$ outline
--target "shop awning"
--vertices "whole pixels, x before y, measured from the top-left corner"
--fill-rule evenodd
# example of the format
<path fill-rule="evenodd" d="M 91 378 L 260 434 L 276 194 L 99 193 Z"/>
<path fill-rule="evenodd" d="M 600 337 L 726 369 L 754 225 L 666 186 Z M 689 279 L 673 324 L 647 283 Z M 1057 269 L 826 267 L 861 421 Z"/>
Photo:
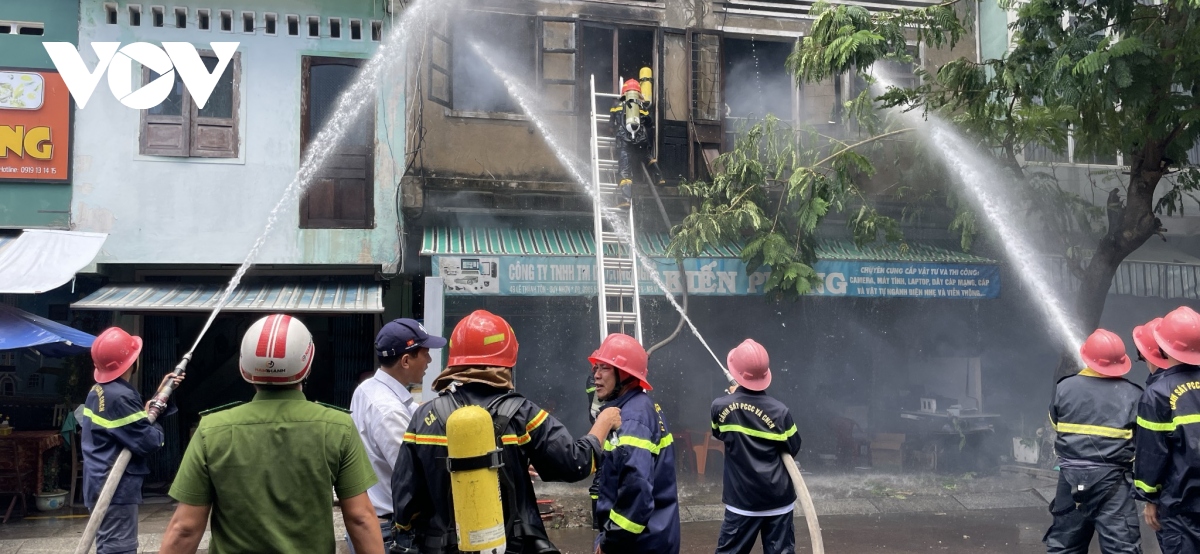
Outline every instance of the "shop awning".
<path fill-rule="evenodd" d="M 87 333 L 36 315 L 32 314 L 11 306 L 0 304 L 0 350 L 7 350 L 25 348 L 32 348 L 46 356 L 61 357 L 84 353 L 90 349 L 95 337 Z"/>
<path fill-rule="evenodd" d="M 35 294 L 52 290 L 68 282 L 95 258 L 108 234 L 50 230 L 24 230 L 21 234 L 13 236 L 0 235 L 0 293 Z"/>
<path fill-rule="evenodd" d="M 512 229 L 473 227 L 434 227 L 425 229 L 421 255 L 433 257 L 432 275 L 444 278 L 447 295 L 471 295 L 586 296 L 597 294 L 593 232 L 586 230 L 534 229 Z M 811 294 L 829 296 L 932 298 L 998 298 L 1001 278 L 997 261 L 926 244 L 914 243 L 857 247 L 850 241 L 823 240 L 818 244 L 818 260 L 814 268 L 823 283 Z M 760 294 L 771 269 L 765 266 L 748 272 L 736 246 L 710 247 L 698 257 L 683 260 L 689 295 L 733 295 Z M 684 286 L 674 260 L 666 256 L 667 234 L 655 233 L 638 236 L 639 250 L 651 259 L 660 279 L 672 293 L 682 292 Z M 640 288 L 643 294 L 661 294 L 661 290 L 640 267 Z"/>
<path fill-rule="evenodd" d="M 382 285 L 375 281 L 365 281 L 276 284 L 244 284 L 235 291 L 222 311 L 234 312 L 327 313 L 382 313 Z M 208 312 L 214 308 L 224 288 L 223 284 L 136 283 L 105 286 L 71 306 L 76 309 L 157 312 Z"/>

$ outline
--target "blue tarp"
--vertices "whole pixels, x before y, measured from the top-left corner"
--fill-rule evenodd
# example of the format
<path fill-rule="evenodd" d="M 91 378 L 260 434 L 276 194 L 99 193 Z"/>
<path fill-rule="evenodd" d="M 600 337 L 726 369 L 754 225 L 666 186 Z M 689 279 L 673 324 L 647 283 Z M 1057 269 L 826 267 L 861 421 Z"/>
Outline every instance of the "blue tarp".
<path fill-rule="evenodd" d="M 88 352 L 95 338 L 94 336 L 70 327 L 7 305 L 0 304 L 0 350 L 7 350 L 25 348 L 33 348 L 44 355 L 54 357 L 64 357 Z"/>

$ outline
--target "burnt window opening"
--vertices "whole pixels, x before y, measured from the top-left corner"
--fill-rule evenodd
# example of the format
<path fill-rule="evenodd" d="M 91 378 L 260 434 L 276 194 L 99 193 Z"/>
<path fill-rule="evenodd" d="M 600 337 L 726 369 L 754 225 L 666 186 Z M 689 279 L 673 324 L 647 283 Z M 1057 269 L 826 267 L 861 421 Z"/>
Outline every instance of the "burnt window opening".
<path fill-rule="evenodd" d="M 220 30 L 224 32 L 232 32 L 232 20 L 233 12 L 230 10 L 222 10 L 220 13 Z"/>
<path fill-rule="evenodd" d="M 509 75 L 523 87 L 535 80 L 536 21 L 534 17 L 478 12 L 468 12 L 452 23 L 451 64 L 452 110 L 475 112 L 522 113 L 518 104 L 512 98 L 505 84 L 475 48 L 476 44 Z"/>
<path fill-rule="evenodd" d="M 727 117 L 759 120 L 770 114 L 787 122 L 793 119 L 793 95 L 794 81 L 785 68 L 786 59 L 793 50 L 794 43 L 790 42 L 726 38 L 724 58 L 724 96 L 727 109 Z"/>
<path fill-rule="evenodd" d="M 653 61 L 656 51 L 654 47 L 654 33 L 651 29 L 629 28 L 618 28 L 585 24 L 582 33 L 583 79 L 585 83 L 594 74 L 598 92 L 619 93 L 622 80 L 637 79 L 640 68 L 654 66 Z"/>
<path fill-rule="evenodd" d="M 382 21 L 376 20 L 371 22 L 371 40 L 375 42 L 380 42 L 382 38 Z"/>
<path fill-rule="evenodd" d="M 203 108 L 195 104 L 177 72 L 173 87 L 165 100 L 155 107 L 142 111 L 140 137 L 140 154 L 158 156 L 213 158 L 238 158 L 238 116 L 240 77 L 240 53 L 235 53 L 222 74 Z M 201 59 L 209 73 L 216 70 L 218 60 L 212 52 L 201 52 Z M 144 66 L 142 72 L 143 83 L 150 83 L 161 76 Z"/>
<path fill-rule="evenodd" d="M 320 18 L 316 16 L 309 16 L 307 20 L 308 24 L 308 37 L 313 38 L 320 38 Z"/>
<path fill-rule="evenodd" d="M 327 154 L 332 160 L 314 174 L 312 183 L 300 201 L 300 228 L 337 228 L 368 229 L 374 227 L 373 181 L 374 153 L 374 106 L 362 110 L 357 119 L 346 127 L 346 133 Z M 314 57 L 304 56 L 302 60 L 301 155 L 333 115 L 342 92 L 353 83 L 363 62 L 361 59 Z"/>
<path fill-rule="evenodd" d="M 206 9 L 202 9 L 197 11 L 197 25 L 200 30 L 210 30 L 210 11 Z"/>
<path fill-rule="evenodd" d="M 174 9 L 175 17 L 175 24 L 176 28 L 182 29 L 187 27 L 187 8 L 183 7 L 178 7 Z"/>
<path fill-rule="evenodd" d="M 114 3 L 106 3 L 104 6 L 106 24 L 113 25 L 117 24 L 117 5 Z"/>
<path fill-rule="evenodd" d="M 243 33 L 253 34 L 256 30 L 256 16 L 254 12 L 242 12 L 243 28 Z"/>
<path fill-rule="evenodd" d="M 151 8 L 152 12 L 152 25 L 155 27 L 164 27 L 165 23 L 164 8 L 160 6 L 156 6 Z"/>
<path fill-rule="evenodd" d="M 132 26 L 141 26 L 141 21 L 142 9 L 140 5 L 128 5 L 129 25 Z"/>
<path fill-rule="evenodd" d="M 329 34 L 330 38 L 338 39 L 341 38 L 341 22 L 340 18 L 329 18 Z"/>
<path fill-rule="evenodd" d="M 350 19 L 350 40 L 362 40 L 362 24 L 361 20 L 355 19 Z"/>
<path fill-rule="evenodd" d="M 268 13 L 264 15 L 264 19 L 265 33 L 268 35 L 275 35 L 277 32 L 277 15 L 273 13 Z"/>
<path fill-rule="evenodd" d="M 299 36 L 299 17 L 296 15 L 287 15 L 287 34 L 290 36 Z"/>

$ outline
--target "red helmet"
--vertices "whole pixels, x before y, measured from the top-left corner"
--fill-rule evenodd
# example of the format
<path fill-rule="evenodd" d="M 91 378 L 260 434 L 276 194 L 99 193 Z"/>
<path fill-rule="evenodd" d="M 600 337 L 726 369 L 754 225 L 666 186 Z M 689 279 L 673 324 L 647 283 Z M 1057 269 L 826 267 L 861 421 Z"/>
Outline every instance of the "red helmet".
<path fill-rule="evenodd" d="M 91 347 L 91 354 L 95 366 L 94 373 L 94 380 L 99 383 L 108 383 L 118 378 L 133 365 L 140 353 L 143 343 L 140 337 L 132 336 L 122 329 L 115 327 L 110 327 L 97 336 Z"/>
<path fill-rule="evenodd" d="M 769 368 L 769 355 L 762 345 L 751 339 L 747 339 L 738 346 L 730 351 L 727 356 L 727 366 L 729 371 L 738 385 L 752 391 L 763 391 L 771 384 L 772 374 Z"/>
<path fill-rule="evenodd" d="M 1143 325 L 1135 327 L 1133 331 L 1133 340 L 1137 349 L 1143 357 L 1154 365 L 1159 368 L 1165 368 L 1169 366 L 1168 360 L 1161 355 L 1162 353 L 1154 337 L 1154 330 L 1164 320 L 1161 318 L 1155 318 L 1155 319 Z"/>
<path fill-rule="evenodd" d="M 588 359 L 592 364 L 605 363 L 616 368 L 626 375 L 638 379 L 643 390 L 653 390 L 647 380 L 648 372 L 648 355 L 644 348 L 631 336 L 620 333 L 612 333 L 606 337 L 599 348 Z"/>
<path fill-rule="evenodd" d="M 1080 348 L 1080 355 L 1090 368 L 1103 375 L 1111 377 L 1118 377 L 1127 373 L 1131 366 L 1131 361 L 1126 352 L 1126 348 L 1121 338 L 1113 332 L 1103 329 L 1096 329 Z"/>
<path fill-rule="evenodd" d="M 641 94 L 641 89 L 639 81 L 634 79 L 628 79 L 624 84 L 621 90 L 621 96 L 630 91 L 635 91 Z"/>
<path fill-rule="evenodd" d="M 517 361 L 518 343 L 511 327 L 504 319 L 484 310 L 475 310 L 456 325 L 450 338 L 447 367 L 464 366 L 514 367 Z"/>
<path fill-rule="evenodd" d="M 1200 315 L 1189 307 L 1183 306 L 1176 309 L 1163 318 L 1162 322 L 1154 328 L 1153 333 L 1157 343 L 1166 354 L 1178 361 L 1191 365 L 1200 365 Z"/>

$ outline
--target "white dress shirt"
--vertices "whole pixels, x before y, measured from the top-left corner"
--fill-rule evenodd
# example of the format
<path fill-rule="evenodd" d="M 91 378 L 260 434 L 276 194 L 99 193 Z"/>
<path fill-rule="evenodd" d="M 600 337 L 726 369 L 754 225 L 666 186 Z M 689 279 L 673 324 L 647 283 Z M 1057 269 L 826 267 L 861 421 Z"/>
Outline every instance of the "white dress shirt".
<path fill-rule="evenodd" d="M 360 384 L 354 391 L 350 408 L 352 420 L 356 426 L 371 464 L 379 480 L 367 492 L 378 516 L 393 514 L 393 503 L 391 489 L 391 480 L 403 437 L 417 404 L 405 386 L 381 369 L 377 369 L 373 377 Z"/>

